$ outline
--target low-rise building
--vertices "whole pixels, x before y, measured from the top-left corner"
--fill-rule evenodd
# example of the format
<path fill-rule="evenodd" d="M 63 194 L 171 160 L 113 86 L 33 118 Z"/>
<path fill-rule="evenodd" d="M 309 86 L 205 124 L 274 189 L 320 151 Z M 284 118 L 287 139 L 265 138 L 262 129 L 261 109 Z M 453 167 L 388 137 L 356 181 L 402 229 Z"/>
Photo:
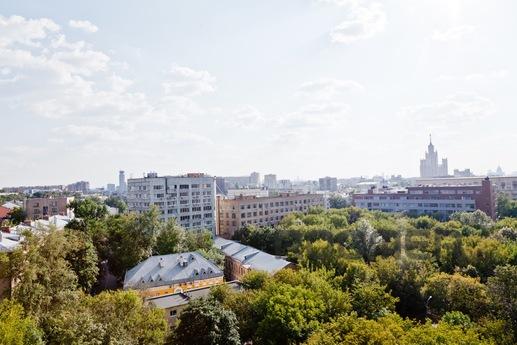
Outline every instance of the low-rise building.
<path fill-rule="evenodd" d="M 447 219 L 452 213 L 459 212 L 471 212 L 476 210 L 480 210 L 486 213 L 489 217 L 495 218 L 495 197 L 490 179 L 485 178 L 480 186 L 475 185 L 463 186 L 453 186 L 449 185 L 439 186 L 425 186 L 409 187 L 405 190 L 401 190 L 394 192 L 390 190 L 384 190 L 376 191 L 372 189 L 365 194 L 353 194 L 353 200 L 354 205 L 361 208 L 386 212 L 399 212 L 414 215 L 430 215 L 442 219 Z"/>
<path fill-rule="evenodd" d="M 197 252 L 182 253 L 156 256 L 152 256 L 126 272 L 123 289 L 133 289 L 138 290 L 143 297 L 150 297 L 173 293 L 182 292 L 201 287 L 217 285 L 223 283 L 223 272 L 216 265 L 205 258 Z"/>
<path fill-rule="evenodd" d="M 415 185 L 451 186 L 481 186 L 483 181 L 486 178 L 479 176 L 473 177 L 454 177 L 432 178 L 420 178 L 415 180 Z M 517 200 L 517 176 L 491 176 L 490 178 L 496 194 L 500 193 L 504 193 Z"/>
<path fill-rule="evenodd" d="M 267 197 L 245 196 L 240 196 L 233 199 L 226 199 L 219 197 L 217 202 L 218 212 L 218 235 L 230 239 L 237 230 L 247 225 L 266 226 L 277 225 L 285 215 L 294 212 L 306 212 L 312 207 L 325 207 L 324 195 L 315 194 L 281 193 L 277 196 Z"/>
<path fill-rule="evenodd" d="M 147 303 L 151 304 L 157 308 L 164 310 L 166 319 L 170 327 L 175 325 L 182 312 L 187 306 L 190 301 L 195 299 L 208 297 L 213 286 L 204 287 L 193 289 L 185 292 L 181 292 L 148 298 Z M 238 281 L 233 281 L 225 283 L 232 291 L 238 292 L 242 291 L 242 284 Z"/>
<path fill-rule="evenodd" d="M 264 197 L 268 197 L 270 192 L 266 189 L 258 188 L 246 188 L 244 189 L 228 189 L 227 192 L 226 196 L 230 199 L 242 196 L 249 196 Z"/>
<path fill-rule="evenodd" d="M 280 270 L 287 268 L 294 268 L 296 265 L 288 261 L 281 257 L 272 255 L 250 246 L 244 245 L 238 242 L 232 240 L 228 240 L 217 236 L 214 241 L 214 246 L 225 254 L 225 276 L 227 280 L 239 280 L 247 273 L 252 270 L 262 271 L 273 274 Z"/>
<path fill-rule="evenodd" d="M 48 197 L 46 198 L 30 198 L 25 200 L 25 204 L 24 208 L 27 215 L 27 219 L 32 220 L 43 219 L 47 219 L 52 216 L 66 216 L 71 217 L 72 213 L 68 206 L 73 199 L 68 197 Z"/>

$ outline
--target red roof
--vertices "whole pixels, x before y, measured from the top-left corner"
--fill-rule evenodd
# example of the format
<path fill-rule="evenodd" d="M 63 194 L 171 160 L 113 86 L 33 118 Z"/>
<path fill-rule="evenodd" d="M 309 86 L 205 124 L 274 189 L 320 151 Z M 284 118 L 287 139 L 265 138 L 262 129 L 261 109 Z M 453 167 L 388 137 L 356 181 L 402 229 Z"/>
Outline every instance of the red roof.
<path fill-rule="evenodd" d="M 9 213 L 10 213 L 11 210 L 8 208 L 1 206 L 0 207 L 0 219 L 2 219 L 7 218 Z"/>

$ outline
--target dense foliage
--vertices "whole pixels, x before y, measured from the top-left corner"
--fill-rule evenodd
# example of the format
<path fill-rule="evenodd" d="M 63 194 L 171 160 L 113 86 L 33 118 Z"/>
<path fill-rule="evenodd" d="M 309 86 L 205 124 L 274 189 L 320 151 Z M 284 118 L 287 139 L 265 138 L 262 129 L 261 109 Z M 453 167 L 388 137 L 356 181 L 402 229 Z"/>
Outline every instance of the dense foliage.
<path fill-rule="evenodd" d="M 512 344 L 517 337 L 517 219 L 507 218 L 495 222 L 480 211 L 454 214 L 449 221 L 441 222 L 426 216 L 411 218 L 400 215 L 371 212 L 354 208 L 324 210 L 313 209 L 307 214 L 292 214 L 284 218 L 278 226 L 261 228 L 250 226 L 236 232 L 234 239 L 277 255 L 283 255 L 298 263 L 302 270 L 291 274 L 287 287 L 284 280 L 287 273 L 281 272 L 273 277 L 252 276 L 244 282 L 253 289 L 237 296 L 226 297 L 228 308 L 234 307 L 241 325 L 241 338 L 260 343 L 297 343 L 306 341 L 311 344 L 368 343 L 384 344 L 445 343 L 491 343 Z M 332 299 L 327 296 L 318 301 L 318 294 L 326 288 L 306 286 L 304 282 L 310 277 L 318 276 L 334 294 L 339 293 L 348 303 L 348 308 L 331 308 L 334 312 L 331 317 L 325 317 L 324 306 L 329 306 Z M 281 339 L 271 340 L 271 333 L 281 334 Z M 281 318 L 275 318 L 275 313 L 280 313 Z M 247 317 L 240 310 L 254 317 Z M 282 291 L 274 296 L 273 291 Z"/>
<path fill-rule="evenodd" d="M 235 292 L 225 285 L 213 287 L 209 298 L 194 301 L 181 313 L 176 328 L 169 330 L 162 311 L 148 307 L 135 292 L 106 290 L 119 288 L 125 271 L 149 256 L 195 250 L 221 264 L 223 256 L 213 248 L 210 233 L 187 232 L 173 221 L 160 222 L 156 209 L 140 214 L 108 215 L 102 202 L 94 198 L 74 202 L 74 207 L 81 217 L 62 231 L 55 230 L 28 235 L 20 248 L 10 255 L 0 255 L 0 277 L 11 276 L 16 280 L 11 299 L 0 303 L 0 344 L 240 344 L 250 341 L 254 344 L 514 344 L 517 340 L 517 219 L 507 216 L 494 221 L 481 212 L 454 214 L 446 223 L 424 216 L 415 218 L 362 210 L 352 207 L 326 210 L 314 209 L 307 214 L 296 213 L 286 216 L 277 227 L 247 227 L 235 233 L 235 239 L 273 254 L 287 257 L 299 266 L 296 270 L 286 269 L 271 275 L 261 272 L 251 272 L 242 279 L 244 291 Z"/>

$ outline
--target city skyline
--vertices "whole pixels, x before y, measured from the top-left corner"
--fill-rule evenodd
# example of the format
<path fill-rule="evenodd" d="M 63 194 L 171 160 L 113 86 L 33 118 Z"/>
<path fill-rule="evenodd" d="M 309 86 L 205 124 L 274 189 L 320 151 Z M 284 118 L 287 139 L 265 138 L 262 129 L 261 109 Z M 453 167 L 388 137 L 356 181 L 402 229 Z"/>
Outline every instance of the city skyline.
<path fill-rule="evenodd" d="M 201 2 L 157 1 L 143 9 L 127 1 L 75 3 L 54 0 L 43 3 L 25 0 L 0 4 L 0 85 L 4 142 L 0 152 L 0 186 L 64 184 L 87 179 L 94 187 L 116 182 L 118 169 L 136 177 L 151 170 L 173 175 L 197 171 L 219 176 L 275 173 L 280 178 L 317 179 L 324 176 L 344 177 L 401 174 L 408 177 L 418 176 L 418 160 L 422 157 L 431 131 L 434 143 L 449 160 L 450 170 L 469 168 L 478 175 L 501 166 L 508 174 L 517 170 L 517 163 L 511 159 L 517 136 L 512 130 L 517 124 L 512 91 L 517 51 L 511 43 L 517 25 L 512 19 L 517 3 L 507 1 L 425 0 L 421 1 L 313 0 L 264 1 L 251 4 L 223 1 L 220 6 Z"/>

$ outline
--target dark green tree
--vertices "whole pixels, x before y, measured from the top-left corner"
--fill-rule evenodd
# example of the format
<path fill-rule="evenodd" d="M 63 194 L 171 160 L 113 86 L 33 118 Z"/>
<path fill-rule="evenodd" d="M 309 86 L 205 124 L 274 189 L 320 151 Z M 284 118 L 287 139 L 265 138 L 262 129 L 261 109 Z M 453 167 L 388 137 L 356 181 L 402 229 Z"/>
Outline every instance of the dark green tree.
<path fill-rule="evenodd" d="M 191 302 L 187 308 L 182 312 L 179 318 L 179 323 L 174 331 L 173 340 L 174 344 L 181 345 L 188 345 L 192 344 L 203 345 L 237 345 L 241 344 L 238 330 L 236 315 L 230 310 L 225 309 L 221 304 L 213 299 L 199 299 Z"/>

